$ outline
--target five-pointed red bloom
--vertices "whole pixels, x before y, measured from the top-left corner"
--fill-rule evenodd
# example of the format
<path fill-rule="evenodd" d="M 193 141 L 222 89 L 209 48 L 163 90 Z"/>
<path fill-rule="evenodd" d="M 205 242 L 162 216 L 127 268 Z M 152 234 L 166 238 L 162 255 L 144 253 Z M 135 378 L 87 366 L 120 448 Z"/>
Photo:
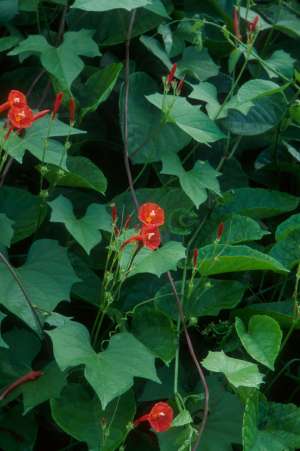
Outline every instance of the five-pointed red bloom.
<path fill-rule="evenodd" d="M 165 220 L 165 216 L 164 211 L 158 204 L 154 203 L 145 203 L 140 206 L 138 213 L 138 217 L 141 222 L 146 225 L 160 226 L 164 224 Z"/>
<path fill-rule="evenodd" d="M 144 415 L 136 420 L 134 423 L 134 426 L 138 426 L 141 422 L 148 421 L 154 431 L 159 432 L 164 432 L 168 430 L 172 425 L 173 417 L 174 416 L 172 407 L 168 403 L 164 402 L 156 402 L 148 414 Z"/>
<path fill-rule="evenodd" d="M 7 101 L 0 105 L 0 113 L 10 108 L 15 107 L 19 107 L 19 108 L 23 107 L 27 105 L 27 100 L 25 95 L 21 92 L 17 90 L 11 90 L 8 97 Z"/>
<path fill-rule="evenodd" d="M 39 119 L 49 113 L 49 109 L 34 114 L 32 110 L 26 105 L 20 108 L 18 107 L 13 107 L 9 110 L 8 117 L 10 124 L 11 128 L 23 129 L 28 128 L 33 124 L 33 122 Z"/>

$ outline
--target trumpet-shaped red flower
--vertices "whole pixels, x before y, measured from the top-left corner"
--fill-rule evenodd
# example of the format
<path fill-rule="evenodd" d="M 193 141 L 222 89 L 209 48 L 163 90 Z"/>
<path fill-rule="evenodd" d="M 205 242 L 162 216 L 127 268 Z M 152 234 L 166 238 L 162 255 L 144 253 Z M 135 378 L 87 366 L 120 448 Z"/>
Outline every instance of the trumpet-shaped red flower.
<path fill-rule="evenodd" d="M 8 96 L 8 100 L 4 103 L 0 105 L 0 113 L 8 109 L 13 107 L 17 107 L 21 108 L 27 105 L 27 100 L 25 95 L 21 92 L 17 90 L 11 90 Z"/>
<path fill-rule="evenodd" d="M 10 124 L 10 128 L 24 129 L 32 126 L 33 122 L 41 118 L 49 113 L 49 109 L 34 114 L 32 110 L 26 105 L 20 108 L 18 107 L 13 107 L 9 110 L 8 117 Z"/>
<path fill-rule="evenodd" d="M 145 203 L 140 206 L 138 213 L 138 217 L 141 222 L 146 225 L 150 225 L 158 227 L 159 226 L 163 225 L 165 221 L 165 216 L 164 211 L 158 204 L 154 203 Z"/>
<path fill-rule="evenodd" d="M 31 381 L 35 380 L 44 375 L 42 374 L 45 374 L 41 371 L 35 371 L 33 370 L 28 373 L 23 376 L 22 376 L 16 380 L 3 391 L 0 396 L 0 402 L 4 399 L 13 391 L 19 386 Z"/>
<path fill-rule="evenodd" d="M 174 415 L 172 407 L 168 403 L 164 402 L 157 402 L 152 408 L 149 413 L 139 418 L 134 422 L 134 426 L 138 426 L 141 422 L 148 421 L 154 431 L 159 432 L 165 432 L 171 427 Z"/>
<path fill-rule="evenodd" d="M 133 236 L 128 239 L 122 244 L 121 249 L 124 249 L 125 246 L 130 243 L 134 242 L 138 242 L 140 245 L 145 247 L 151 250 L 153 250 L 157 249 L 160 245 L 161 241 L 160 234 L 158 227 L 154 226 L 149 226 L 143 225 L 140 230 L 139 234 Z"/>
<path fill-rule="evenodd" d="M 58 92 L 56 95 L 55 101 L 53 107 L 52 114 L 52 118 L 53 120 L 56 116 L 59 110 L 63 99 L 64 93 L 62 92 Z"/>

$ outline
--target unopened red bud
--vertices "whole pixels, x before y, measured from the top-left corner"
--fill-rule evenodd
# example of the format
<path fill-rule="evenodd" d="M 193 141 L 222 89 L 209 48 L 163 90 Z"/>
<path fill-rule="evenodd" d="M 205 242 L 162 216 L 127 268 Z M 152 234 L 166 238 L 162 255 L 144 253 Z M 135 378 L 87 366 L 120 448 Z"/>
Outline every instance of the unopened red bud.
<path fill-rule="evenodd" d="M 236 7 L 235 9 L 234 7 L 233 12 L 233 25 L 234 33 L 237 39 L 242 40 L 242 37 L 240 31 L 239 17 L 239 13 Z"/>
<path fill-rule="evenodd" d="M 133 216 L 129 214 L 126 219 L 124 224 L 124 228 L 126 231 L 129 227 L 132 217 Z"/>
<path fill-rule="evenodd" d="M 72 126 L 75 122 L 75 116 L 76 106 L 75 99 L 72 97 L 71 96 L 69 103 L 69 117 L 70 123 Z"/>
<path fill-rule="evenodd" d="M 56 95 L 55 101 L 53 107 L 52 115 L 52 119 L 54 119 L 60 108 L 64 94 L 63 92 L 58 92 Z"/>
<path fill-rule="evenodd" d="M 253 20 L 249 23 L 248 24 L 248 30 L 251 34 L 252 33 L 256 30 L 257 25 L 259 21 L 259 17 L 260 16 L 256 15 Z"/>
<path fill-rule="evenodd" d="M 112 204 L 111 206 L 111 210 L 112 220 L 113 224 L 115 224 L 117 220 L 117 208 L 115 204 Z"/>
<path fill-rule="evenodd" d="M 172 80 L 173 82 L 174 77 L 177 67 L 176 63 L 174 63 L 168 75 L 167 76 L 166 81 L 167 85 L 171 84 Z"/>
<path fill-rule="evenodd" d="M 220 241 L 222 237 L 224 230 L 224 224 L 223 222 L 218 225 L 217 234 L 217 241 Z"/>
<path fill-rule="evenodd" d="M 177 95 L 180 95 L 181 92 L 184 84 L 184 78 L 180 80 L 177 86 Z"/>
<path fill-rule="evenodd" d="M 197 264 L 198 260 L 199 252 L 197 248 L 195 248 L 193 252 L 193 268 L 195 269 L 197 268 Z"/>

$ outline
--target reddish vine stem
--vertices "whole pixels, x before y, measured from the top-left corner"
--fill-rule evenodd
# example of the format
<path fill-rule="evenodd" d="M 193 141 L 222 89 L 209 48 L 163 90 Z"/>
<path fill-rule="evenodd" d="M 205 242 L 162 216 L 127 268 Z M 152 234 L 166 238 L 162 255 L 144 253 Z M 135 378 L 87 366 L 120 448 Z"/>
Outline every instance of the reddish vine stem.
<path fill-rule="evenodd" d="M 130 53 L 130 44 L 132 32 L 136 14 L 136 10 L 133 10 L 130 20 L 126 39 L 125 50 L 125 74 L 124 89 L 125 93 L 124 98 L 124 157 L 124 163 L 127 175 L 130 190 L 131 194 L 136 210 L 137 210 L 139 205 L 135 191 L 133 181 L 129 160 L 128 145 L 128 112 L 129 90 L 129 75 Z"/>
<path fill-rule="evenodd" d="M 196 451 L 199 445 L 207 421 L 209 408 L 209 390 L 204 373 L 196 355 L 193 344 L 187 329 L 184 313 L 181 301 L 177 292 L 174 280 L 169 270 L 167 274 L 173 293 L 175 297 L 180 319 L 182 323 L 185 336 L 189 352 L 197 370 L 204 389 L 205 399 L 204 408 L 204 412 L 200 427 L 198 431 L 198 437 L 191 451 Z M 129 162 L 128 145 L 128 112 L 129 90 L 129 72 L 130 50 L 130 44 L 133 26 L 135 21 L 136 9 L 131 14 L 126 41 L 125 79 L 124 84 L 125 88 L 124 105 L 124 162 L 130 190 L 131 194 L 136 210 L 139 208 L 139 203 L 136 194 Z"/>

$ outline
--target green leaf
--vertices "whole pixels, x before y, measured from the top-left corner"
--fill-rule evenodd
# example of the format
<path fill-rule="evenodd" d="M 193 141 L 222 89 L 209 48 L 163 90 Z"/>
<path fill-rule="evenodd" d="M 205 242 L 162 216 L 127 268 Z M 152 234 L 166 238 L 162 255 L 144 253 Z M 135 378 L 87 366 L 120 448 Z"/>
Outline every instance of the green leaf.
<path fill-rule="evenodd" d="M 85 442 L 90 451 L 102 450 L 103 436 L 100 419 L 101 419 L 101 409 L 99 401 L 94 397 L 92 398 L 86 387 L 77 383 L 70 383 L 63 389 L 61 396 L 57 399 L 52 399 L 50 404 L 52 417 L 63 431 L 80 442 Z"/>
<path fill-rule="evenodd" d="M 287 268 L 292 269 L 300 260 L 300 229 L 296 229 L 288 234 L 286 238 L 282 239 L 273 246 L 269 254 L 272 257 L 279 261 L 283 265 Z"/>
<path fill-rule="evenodd" d="M 156 373 L 154 363 L 154 356 L 148 351 L 146 347 L 127 332 L 117 334 L 112 337 L 106 350 L 98 354 L 93 349 L 90 344 L 88 331 L 81 323 L 69 322 L 63 326 L 48 332 L 53 343 L 53 350 L 55 358 L 61 370 L 83 364 L 85 365 L 85 377 L 97 394 L 104 409 L 109 402 L 129 390 L 133 384 L 133 377 L 141 377 L 159 382 Z"/>
<path fill-rule="evenodd" d="M 212 84 L 207 82 L 202 82 L 196 85 L 193 85 L 193 91 L 187 96 L 193 99 L 200 100 L 206 103 L 206 109 L 210 118 L 212 119 L 215 117 L 221 106 L 218 100 L 218 96 L 216 87 Z"/>
<path fill-rule="evenodd" d="M 294 65 L 296 61 L 290 54 L 283 50 L 275 50 L 270 57 L 265 60 L 266 65 L 262 65 L 270 78 L 276 78 L 277 76 L 272 69 L 273 69 L 282 74 L 286 77 L 291 79 L 293 77 L 294 69 Z"/>
<path fill-rule="evenodd" d="M 234 214 L 224 222 L 224 231 L 220 240 L 220 243 L 234 244 L 251 241 L 259 240 L 266 235 L 270 233 L 262 228 L 258 223 L 249 217 Z M 217 228 L 216 228 L 212 237 L 217 237 Z"/>
<path fill-rule="evenodd" d="M 73 285 L 72 290 L 72 294 L 80 299 L 88 302 L 94 305 L 98 306 L 99 300 L 99 294 L 101 290 L 101 279 L 96 274 L 89 266 L 84 260 L 75 254 L 69 253 L 69 257 L 72 265 L 77 275 L 81 280 Z"/>
<path fill-rule="evenodd" d="M 66 249 L 60 246 L 57 241 L 44 239 L 33 243 L 28 254 L 26 262 L 24 265 L 15 269 L 32 304 L 37 306 L 43 310 L 50 311 L 54 310 L 57 304 L 63 300 L 68 300 L 70 296 L 71 287 L 78 279 L 68 259 Z M 36 322 L 20 288 L 5 265 L 1 262 L 0 267 L 0 303 L 19 318 L 36 331 Z"/>
<path fill-rule="evenodd" d="M 183 131 L 190 136 L 196 141 L 205 144 L 212 143 L 224 138 L 225 136 L 215 123 L 204 113 L 200 111 L 199 106 L 191 105 L 184 97 L 176 97 L 169 95 L 156 94 L 146 95 L 147 100 L 158 108 L 164 111 L 168 110 L 167 119 L 168 122 L 174 123 Z"/>
<path fill-rule="evenodd" d="M 186 451 L 187 447 L 191 441 L 191 430 L 186 427 L 179 427 L 177 428 L 172 428 L 168 430 L 163 433 L 157 433 L 157 438 L 159 443 L 159 447 L 160 451 L 171 451 L 175 449 L 179 451 Z"/>
<path fill-rule="evenodd" d="M 0 191 L 0 210 L 9 220 L 13 221 L 13 225 L 14 233 L 12 242 L 15 243 L 29 237 L 36 230 L 39 218 L 41 213 L 41 220 L 43 220 L 45 213 L 45 209 L 40 209 L 40 201 L 39 197 L 33 195 L 27 191 L 17 188 L 3 186 Z"/>
<path fill-rule="evenodd" d="M 107 212 L 105 205 L 90 204 L 84 216 L 78 219 L 74 214 L 71 201 L 62 195 L 61 195 L 54 200 L 48 203 L 52 210 L 50 221 L 53 222 L 63 223 L 69 232 L 74 238 L 84 249 L 89 255 L 91 249 L 101 242 L 102 237 L 99 230 L 111 230 L 111 218 Z"/>
<path fill-rule="evenodd" d="M 177 345 L 177 337 L 175 329 L 169 318 L 159 311 L 147 306 L 136 308 L 133 318 L 132 327 L 133 334 L 155 355 L 163 360 L 167 364 L 172 361 L 175 356 Z"/>
<path fill-rule="evenodd" d="M 165 151 L 162 157 L 162 167 L 161 174 L 174 175 L 178 177 L 183 190 L 192 201 L 197 208 L 207 200 L 207 190 L 210 190 L 220 195 L 220 189 L 217 177 L 221 175 L 220 173 L 212 168 L 208 162 L 198 160 L 190 171 L 185 170 L 178 156 L 174 153 Z"/>
<path fill-rule="evenodd" d="M 75 8 L 87 11 L 91 11 L 100 12 L 107 11 L 115 9 L 125 9 L 129 11 L 133 9 L 141 7 L 145 7 L 147 4 L 151 3 L 151 0 L 114 0 L 113 4 L 110 0 L 101 0 L 101 3 L 97 0 L 76 0 L 72 7 Z"/>
<path fill-rule="evenodd" d="M 222 123 L 225 128 L 233 134 L 243 136 L 253 136 L 260 135 L 274 128 L 282 119 L 286 111 L 286 104 L 281 94 L 276 94 L 271 96 L 259 98 L 253 101 L 254 105 L 250 109 L 245 115 L 240 111 L 233 109 L 229 110 L 226 118 L 222 119 Z"/>
<path fill-rule="evenodd" d="M 292 233 L 300 229 L 300 214 L 296 214 L 292 215 L 284 221 L 279 224 L 276 229 L 275 235 L 276 241 L 278 241 L 286 239 Z"/>
<path fill-rule="evenodd" d="M 27 384 L 22 385 L 19 390 L 23 395 L 24 414 L 26 414 L 35 407 L 48 400 L 54 398 L 58 398 L 63 388 L 66 383 L 66 375 L 61 372 L 57 366 L 55 362 L 50 362 L 45 369 L 43 367 L 43 376 Z"/>
<path fill-rule="evenodd" d="M 1 332 L 1 324 L 3 320 L 8 316 L 4 314 L 0 311 L 0 347 L 4 348 L 8 348 L 8 345 L 7 344 L 2 337 Z"/>
<path fill-rule="evenodd" d="M 267 189 L 255 188 L 239 188 L 234 190 L 226 192 L 221 200 L 222 206 L 218 207 L 218 213 L 224 215 L 236 213 L 254 218 L 267 218 L 282 214 L 296 209 L 299 203 L 299 199 L 286 193 Z"/>
<path fill-rule="evenodd" d="M 11 36 L 7 36 L 0 38 L 0 52 L 3 52 L 15 46 L 19 43 L 20 39 L 20 37 L 13 35 Z"/>
<path fill-rule="evenodd" d="M 236 316 L 235 327 L 238 335 L 244 347 L 250 356 L 254 359 L 274 371 L 274 364 L 280 350 L 282 334 L 279 324 L 272 318 L 266 315 L 253 315 L 250 320 L 248 326 L 248 331 L 247 331 L 243 322 Z"/>
<path fill-rule="evenodd" d="M 0 23 L 5 25 L 10 21 L 17 15 L 18 11 L 18 0 L 1 0 L 0 5 Z"/>
<path fill-rule="evenodd" d="M 179 74 L 178 76 L 182 77 L 189 74 L 200 81 L 204 81 L 219 74 L 219 66 L 215 64 L 209 54 L 207 49 L 198 50 L 196 46 L 190 46 L 185 49 L 183 53 L 182 58 L 177 65 Z"/>
<path fill-rule="evenodd" d="M 13 227 L 14 221 L 10 220 L 5 214 L 0 213 L 0 243 L 6 247 L 9 247 L 11 243 L 14 234 L 14 230 Z"/>
<path fill-rule="evenodd" d="M 190 142 L 190 138 L 174 124 L 166 124 L 161 122 L 161 112 L 146 100 L 145 96 L 157 91 L 158 87 L 154 80 L 144 73 L 137 72 L 131 75 L 129 79 L 131 88 L 129 91 L 128 114 L 128 127 L 129 139 L 128 143 L 131 160 L 135 163 L 147 163 L 160 160 L 165 151 L 171 151 L 176 152 L 183 148 Z M 120 95 L 120 108 L 121 130 L 124 131 L 124 87 Z"/>
<path fill-rule="evenodd" d="M 259 371 L 257 365 L 243 360 L 233 358 L 228 356 L 222 351 L 218 352 L 214 352 L 210 351 L 207 357 L 202 361 L 202 365 L 208 370 L 214 372 L 220 372 L 224 374 L 228 380 L 233 386 L 237 388 L 241 386 L 244 387 L 258 387 L 263 381 L 263 376 Z"/>
<path fill-rule="evenodd" d="M 66 170 L 58 178 L 57 171 L 57 167 L 53 166 L 48 166 L 48 172 L 46 175 L 47 180 L 54 182 L 59 186 L 83 188 L 91 189 L 102 194 L 106 193 L 107 185 L 107 181 L 101 170 L 90 160 L 81 156 L 68 156 L 66 163 Z"/>
<path fill-rule="evenodd" d="M 231 309 L 237 306 L 241 300 L 247 287 L 238 281 L 230 280 L 209 279 L 202 280 L 195 277 L 191 293 L 185 297 L 183 305 L 186 318 L 209 316 L 218 316 L 221 310 L 226 309 Z M 166 285 L 157 292 L 155 298 L 155 303 L 158 309 L 162 311 L 176 321 L 178 315 L 177 307 L 174 301 L 174 293 L 170 291 L 170 284 Z M 176 286 L 178 292 L 181 292 L 181 283 L 177 281 Z"/>
<path fill-rule="evenodd" d="M 93 31 L 83 29 L 77 32 L 70 31 L 65 33 L 63 43 L 58 47 L 54 47 L 49 44 L 43 36 L 39 35 L 32 35 L 23 41 L 13 50 L 8 55 L 23 55 L 27 56 L 32 53 L 38 55 L 44 68 L 56 79 L 60 87 L 64 91 L 71 92 L 71 86 L 73 82 L 78 76 L 84 68 L 84 64 L 79 56 L 95 57 L 100 55 L 97 44 L 92 40 Z"/>
<path fill-rule="evenodd" d="M 51 412 L 54 419 L 61 429 L 80 442 L 85 442 L 91 451 L 112 451 L 118 448 L 125 438 L 128 432 L 127 424 L 134 419 L 135 407 L 133 393 L 129 392 L 110 404 L 105 411 L 102 410 L 98 399 L 90 396 L 89 392 L 83 385 L 71 383 L 64 390 L 60 398 L 56 400 L 51 400 Z"/>
<path fill-rule="evenodd" d="M 201 256 L 198 266 L 199 270 L 202 275 L 210 275 L 230 272 L 256 270 L 269 270 L 281 273 L 287 273 L 288 269 L 283 266 L 280 262 L 268 255 L 253 249 L 245 245 L 233 245 L 212 244 L 199 249 L 199 253 Z"/>
<path fill-rule="evenodd" d="M 178 261 L 185 257 L 185 248 L 181 243 L 173 241 L 169 241 L 156 251 L 151 251 L 147 249 L 142 249 L 135 258 L 130 271 L 129 276 L 131 276 L 142 273 L 148 273 L 156 275 L 158 277 L 170 270 L 176 270 Z M 127 248 L 131 248 L 128 245 Z"/>
<path fill-rule="evenodd" d="M 141 35 L 140 40 L 145 47 L 152 53 L 170 70 L 171 66 L 172 68 L 172 63 L 168 55 L 164 49 L 161 43 L 156 39 L 150 36 L 142 36 Z"/>
<path fill-rule="evenodd" d="M 241 433 L 243 409 L 238 396 L 226 390 L 226 386 L 215 376 L 210 376 L 207 378 L 210 394 L 210 405 L 209 410 L 210 412 L 204 432 L 200 447 L 201 451 L 227 451 L 231 450 L 233 444 L 240 444 L 242 441 Z"/>
<path fill-rule="evenodd" d="M 98 108 L 100 104 L 106 101 L 110 95 L 117 81 L 123 66 L 121 63 L 115 63 L 108 65 L 104 68 L 97 71 L 89 77 L 84 87 L 84 92 L 80 97 L 80 105 L 81 109 L 80 111 L 81 117 L 82 119 L 85 115 L 94 111 Z"/>
<path fill-rule="evenodd" d="M 300 436 L 299 432 L 300 420 L 300 409 L 293 404 L 283 404 L 267 402 L 265 399 L 259 399 L 259 393 L 256 392 L 248 398 L 245 409 L 243 424 L 243 449 L 246 451 L 263 451 L 267 450 L 278 451 L 285 451 L 293 449 L 298 449 L 300 446 Z"/>

